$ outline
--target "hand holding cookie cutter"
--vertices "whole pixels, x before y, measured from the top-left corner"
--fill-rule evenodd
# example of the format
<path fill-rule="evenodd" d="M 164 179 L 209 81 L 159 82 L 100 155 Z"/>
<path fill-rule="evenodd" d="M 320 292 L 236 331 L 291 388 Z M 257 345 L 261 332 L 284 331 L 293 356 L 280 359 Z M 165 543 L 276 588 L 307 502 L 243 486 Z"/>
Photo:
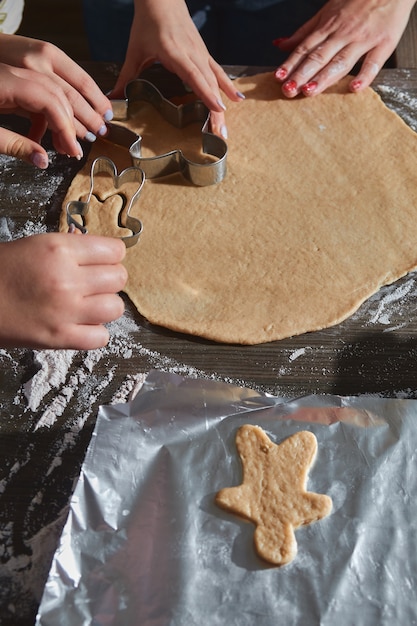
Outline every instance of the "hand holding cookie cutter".
<path fill-rule="evenodd" d="M 191 161 L 185 157 L 180 149 L 170 151 L 163 154 L 151 157 L 142 157 L 141 151 L 142 137 L 127 128 L 111 123 L 107 123 L 108 131 L 105 140 L 128 148 L 134 165 L 141 168 L 145 172 L 146 178 L 155 178 L 179 172 L 194 185 L 201 186 L 216 184 L 222 181 L 226 174 L 226 167 L 227 145 L 225 141 L 209 131 L 210 117 L 209 111 L 202 101 L 196 101 L 178 106 L 167 100 L 153 84 L 146 80 L 136 79 L 127 84 L 125 92 L 126 100 L 112 100 L 114 120 L 124 120 L 128 118 L 130 106 L 140 101 L 145 101 L 153 105 L 166 121 L 177 128 L 182 128 L 194 122 L 203 122 L 202 131 L 202 144 L 203 152 L 216 157 L 216 161 L 208 163 L 198 163 Z"/>
<path fill-rule="evenodd" d="M 127 204 L 123 211 L 123 215 L 121 219 L 122 226 L 132 231 L 132 235 L 121 237 L 127 247 L 133 246 L 138 240 L 143 228 L 142 223 L 139 219 L 130 216 L 130 210 L 137 201 L 145 181 L 145 177 L 144 173 L 140 168 L 134 167 L 127 168 L 117 175 L 117 169 L 113 161 L 106 157 L 98 157 L 92 162 L 90 177 L 90 188 L 86 201 L 69 201 L 66 206 L 67 222 L 70 227 L 79 229 L 84 235 L 88 232 L 85 226 L 73 217 L 80 216 L 84 218 L 87 214 L 89 210 L 89 206 L 94 190 L 94 177 L 100 173 L 111 174 L 115 191 L 127 183 L 137 183 L 137 189 L 133 195 L 128 200 Z"/>

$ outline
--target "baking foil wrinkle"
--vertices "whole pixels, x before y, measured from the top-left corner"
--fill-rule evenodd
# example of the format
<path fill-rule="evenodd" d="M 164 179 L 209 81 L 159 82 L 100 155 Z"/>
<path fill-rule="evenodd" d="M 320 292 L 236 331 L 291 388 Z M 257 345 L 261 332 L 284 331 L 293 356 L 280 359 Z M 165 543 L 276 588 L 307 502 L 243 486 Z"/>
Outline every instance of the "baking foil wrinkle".
<path fill-rule="evenodd" d="M 417 401 L 357 397 L 309 396 L 290 401 L 220 382 L 188 378 L 152 370 L 137 396 L 129 403 L 100 407 L 97 422 L 69 508 L 69 514 L 47 580 L 36 623 L 43 626 L 169 626 L 230 626 L 315 625 L 326 626 L 417 624 L 415 592 L 417 585 Z M 260 425 L 275 443 L 302 429 L 316 434 L 319 452 L 309 475 L 307 490 L 330 495 L 334 509 L 327 518 L 296 530 L 298 554 L 290 564 L 276 569 L 258 558 L 253 547 L 253 525 L 216 507 L 213 497 L 220 488 L 240 484 L 243 475 L 235 444 L 236 430 L 244 423 Z"/>

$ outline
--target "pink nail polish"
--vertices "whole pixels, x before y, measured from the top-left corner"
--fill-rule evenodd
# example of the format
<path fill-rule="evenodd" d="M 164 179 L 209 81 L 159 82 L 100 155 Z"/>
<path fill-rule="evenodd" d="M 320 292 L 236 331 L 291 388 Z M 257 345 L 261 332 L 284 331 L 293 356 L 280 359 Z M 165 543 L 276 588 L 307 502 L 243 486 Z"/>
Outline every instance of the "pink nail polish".
<path fill-rule="evenodd" d="M 294 80 L 290 80 L 283 84 L 283 89 L 288 92 L 292 92 L 297 90 L 297 85 L 295 81 Z"/>
<path fill-rule="evenodd" d="M 350 87 L 352 91 L 356 91 L 360 89 L 362 85 L 362 81 L 358 80 L 355 80 L 351 82 Z"/>
<path fill-rule="evenodd" d="M 279 67 L 276 71 L 275 73 L 275 77 L 279 80 L 285 80 L 288 74 L 288 70 L 287 69 L 283 67 Z"/>
<path fill-rule="evenodd" d="M 312 93 L 317 89 L 318 83 L 315 81 L 311 81 L 307 83 L 302 87 L 302 89 L 303 93 L 307 95 L 311 94 Z"/>

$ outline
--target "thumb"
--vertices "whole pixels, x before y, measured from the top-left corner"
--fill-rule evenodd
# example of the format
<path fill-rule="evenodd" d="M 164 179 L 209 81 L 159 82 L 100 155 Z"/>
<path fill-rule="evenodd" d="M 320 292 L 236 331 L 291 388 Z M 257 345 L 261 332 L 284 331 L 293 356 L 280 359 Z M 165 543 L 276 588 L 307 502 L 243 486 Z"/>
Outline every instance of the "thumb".
<path fill-rule="evenodd" d="M 7 129 L 0 128 L 0 153 L 2 153 L 14 157 L 32 164 L 41 169 L 46 169 L 48 165 L 48 156 L 46 151 L 37 143 L 28 138 Z"/>
<path fill-rule="evenodd" d="M 145 61 L 131 55 L 136 61 L 131 61 L 127 53 L 127 58 L 122 67 L 114 88 L 108 96 L 110 99 L 123 98 L 125 97 L 125 87 L 130 81 L 136 79 L 144 69 L 153 63 L 153 59 Z"/>

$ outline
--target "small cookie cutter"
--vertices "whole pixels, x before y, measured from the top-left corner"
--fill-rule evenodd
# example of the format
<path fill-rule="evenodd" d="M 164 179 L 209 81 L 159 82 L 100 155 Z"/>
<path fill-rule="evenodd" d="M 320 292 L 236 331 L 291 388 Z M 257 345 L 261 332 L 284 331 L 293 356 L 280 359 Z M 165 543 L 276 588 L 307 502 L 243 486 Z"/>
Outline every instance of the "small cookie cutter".
<path fill-rule="evenodd" d="M 170 151 L 160 155 L 149 157 L 142 157 L 141 152 L 142 137 L 136 133 L 122 126 L 111 123 L 107 124 L 108 132 L 104 139 L 118 145 L 128 148 L 130 155 L 135 166 L 139 167 L 144 171 L 147 178 L 156 178 L 179 172 L 194 185 L 205 186 L 219 183 L 225 178 L 226 170 L 227 144 L 223 139 L 209 131 L 210 119 L 209 111 L 202 101 L 197 101 L 177 106 L 162 96 L 161 92 L 149 81 L 142 79 L 136 79 L 127 84 L 125 91 L 126 99 L 112 101 L 114 120 L 128 120 L 130 106 L 140 101 L 145 101 L 154 106 L 165 120 L 175 127 L 182 128 L 193 122 L 203 122 L 202 131 L 202 144 L 203 152 L 214 156 L 218 160 L 208 163 L 198 163 L 191 161 L 185 157 L 180 149 Z"/>
<path fill-rule="evenodd" d="M 110 174 L 113 178 L 115 190 L 119 189 L 124 183 L 137 183 L 138 187 L 132 197 L 128 200 L 127 205 L 123 211 L 123 217 L 121 220 L 121 226 L 131 230 L 133 235 L 121 237 L 127 247 L 133 246 L 138 240 L 143 228 L 142 222 L 138 219 L 130 216 L 130 211 L 133 205 L 136 203 L 145 181 L 145 174 L 140 168 L 134 167 L 130 167 L 124 170 L 119 174 L 115 165 L 112 160 L 106 157 L 97 157 L 92 163 L 90 175 L 90 189 L 86 201 L 69 201 L 66 206 L 67 222 L 70 228 L 76 228 L 84 234 L 88 232 L 84 225 L 75 219 L 74 216 L 78 216 L 85 217 L 88 213 L 90 201 L 94 191 L 94 178 L 97 174 L 102 173 Z"/>

